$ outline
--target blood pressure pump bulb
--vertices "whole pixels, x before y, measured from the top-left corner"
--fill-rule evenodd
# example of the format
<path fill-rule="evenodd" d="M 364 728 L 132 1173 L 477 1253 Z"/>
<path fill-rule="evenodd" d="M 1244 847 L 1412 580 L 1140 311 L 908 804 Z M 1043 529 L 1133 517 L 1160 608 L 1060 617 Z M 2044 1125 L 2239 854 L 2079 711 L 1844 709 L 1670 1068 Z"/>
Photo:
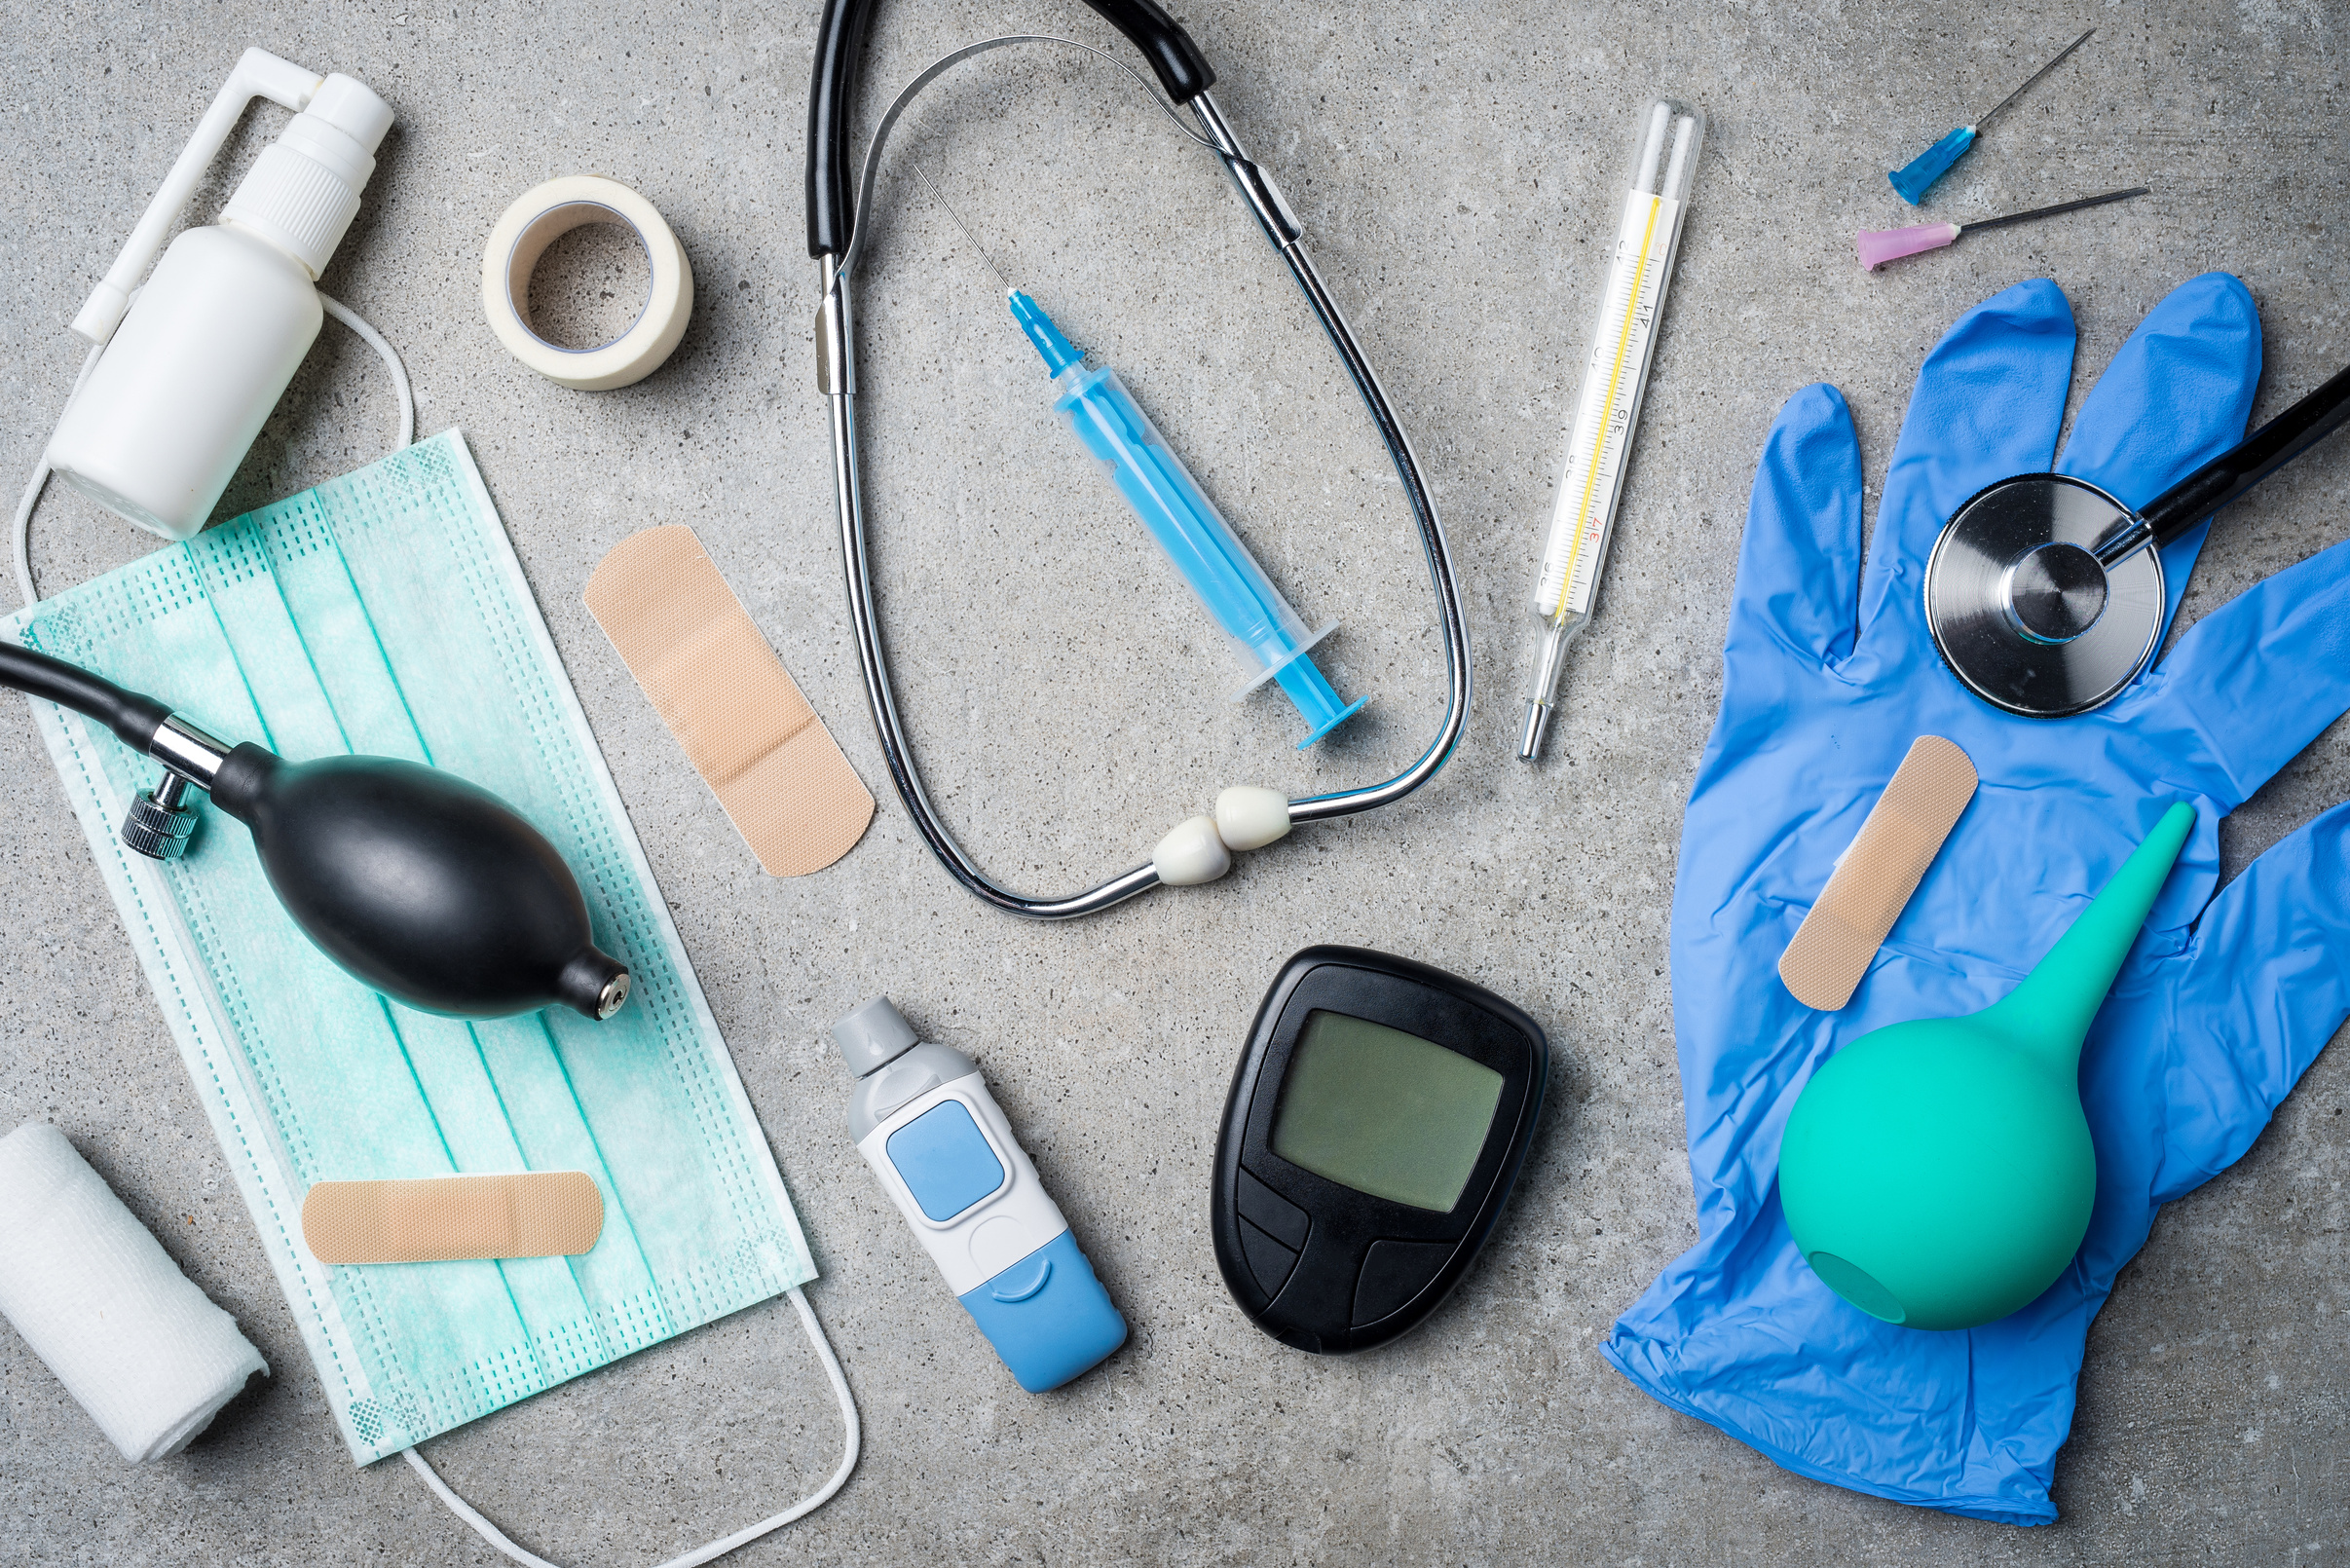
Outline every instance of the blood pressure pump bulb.
<path fill-rule="evenodd" d="M 249 828 L 264 874 L 291 920 L 325 955 L 360 982 L 406 1006 L 450 1017 L 503 1018 L 558 1004 L 599 1021 L 622 1007 L 633 985 L 627 965 L 597 948 L 581 887 L 549 840 L 497 796 L 438 769 L 396 759 L 346 755 L 293 764 L 252 743 L 232 745 L 202 730 L 157 700 L 45 653 L 0 640 L 0 684 L 82 713 L 165 768 L 163 781 L 133 799 L 121 832 L 123 845 L 154 861 L 177 859 L 197 823 L 190 790 L 208 791 L 215 805 Z"/>
<path fill-rule="evenodd" d="M 248 50 L 184 149 L 124 251 L 73 324 L 76 333 L 104 351 L 70 403 L 48 448 L 46 464 L 68 482 L 124 518 L 169 539 L 186 539 L 201 529 L 320 329 L 324 314 L 316 282 L 354 218 L 393 112 L 373 91 L 346 75 L 317 76 L 264 52 Z M 141 289 L 133 286 L 248 101 L 258 94 L 299 111 L 275 143 L 263 150 L 214 224 L 186 230 L 171 242 Z"/>

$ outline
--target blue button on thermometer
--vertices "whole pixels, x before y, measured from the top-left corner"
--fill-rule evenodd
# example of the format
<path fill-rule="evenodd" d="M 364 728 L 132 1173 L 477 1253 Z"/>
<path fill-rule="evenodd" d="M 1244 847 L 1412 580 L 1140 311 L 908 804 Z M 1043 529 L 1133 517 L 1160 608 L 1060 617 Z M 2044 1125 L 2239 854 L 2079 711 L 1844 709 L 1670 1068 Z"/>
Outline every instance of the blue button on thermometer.
<path fill-rule="evenodd" d="M 829 1032 L 859 1079 L 848 1109 L 852 1139 L 953 1290 L 1020 1384 L 1032 1393 L 1056 1388 L 1096 1365 L 1123 1344 L 1129 1331 L 969 1057 L 949 1047 L 921 1041 L 886 997 L 875 997 L 834 1025 Z"/>

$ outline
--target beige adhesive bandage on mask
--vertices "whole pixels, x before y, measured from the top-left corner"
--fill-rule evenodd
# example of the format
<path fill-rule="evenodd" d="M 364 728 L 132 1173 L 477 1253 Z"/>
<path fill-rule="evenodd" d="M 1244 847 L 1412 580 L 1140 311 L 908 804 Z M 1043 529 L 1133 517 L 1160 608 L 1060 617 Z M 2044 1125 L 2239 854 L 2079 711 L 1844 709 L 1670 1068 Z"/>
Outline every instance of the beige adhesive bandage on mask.
<path fill-rule="evenodd" d="M 318 1182 L 309 1190 L 300 1213 L 304 1240 L 317 1260 L 331 1264 L 379 1264 L 582 1254 L 594 1247 L 603 1223 L 603 1203 L 593 1180 L 582 1172 L 454 1176 L 409 1179 Z"/>
<path fill-rule="evenodd" d="M 584 592 L 587 607 L 758 860 L 770 876 L 795 877 L 825 869 L 856 844 L 872 819 L 875 802 L 688 526 L 673 525 L 645 530 L 621 541 L 599 565 Z"/>
<path fill-rule="evenodd" d="M 1780 959 L 1778 971 L 1789 991 L 1805 1005 L 1824 1011 L 1841 1010 L 1850 996 L 1974 793 L 1978 773 L 1961 748 L 1941 736 L 1919 736 L 1842 858 Z"/>

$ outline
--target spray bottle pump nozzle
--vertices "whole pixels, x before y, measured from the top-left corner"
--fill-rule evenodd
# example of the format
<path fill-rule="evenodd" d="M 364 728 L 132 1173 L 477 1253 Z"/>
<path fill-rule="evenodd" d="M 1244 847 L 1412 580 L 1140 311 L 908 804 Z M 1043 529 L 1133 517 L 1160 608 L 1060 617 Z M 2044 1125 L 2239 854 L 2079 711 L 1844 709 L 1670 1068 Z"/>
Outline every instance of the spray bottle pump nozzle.
<path fill-rule="evenodd" d="M 365 85 L 340 73 L 327 76 L 308 104 L 259 157 L 223 210 L 221 220 L 255 233 L 296 258 L 315 279 L 321 274 L 358 209 L 361 191 L 375 167 L 374 154 L 393 120 L 390 105 Z"/>
<path fill-rule="evenodd" d="M 205 175 L 250 100 L 262 96 L 299 114 L 308 108 L 325 82 L 318 74 L 257 48 L 247 48 L 199 122 L 198 127 L 173 163 L 121 252 L 71 323 L 73 332 L 93 346 L 107 344 L 128 311 L 131 293 L 160 252 L 180 212 Z"/>

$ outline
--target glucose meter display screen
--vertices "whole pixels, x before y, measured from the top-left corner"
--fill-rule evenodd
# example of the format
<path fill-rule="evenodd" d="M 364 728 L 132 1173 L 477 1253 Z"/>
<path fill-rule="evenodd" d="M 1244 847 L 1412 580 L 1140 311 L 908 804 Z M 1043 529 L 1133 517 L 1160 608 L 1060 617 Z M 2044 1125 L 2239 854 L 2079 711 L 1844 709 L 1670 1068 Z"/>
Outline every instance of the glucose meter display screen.
<path fill-rule="evenodd" d="M 1347 1015 L 1317 1009 L 1310 1013 L 1287 1071 L 1272 1133 L 1272 1151 L 1291 1165 L 1375 1197 L 1438 1213 L 1450 1212 L 1474 1170 L 1505 1083 L 1501 1073 L 1426 1038 Z"/>

